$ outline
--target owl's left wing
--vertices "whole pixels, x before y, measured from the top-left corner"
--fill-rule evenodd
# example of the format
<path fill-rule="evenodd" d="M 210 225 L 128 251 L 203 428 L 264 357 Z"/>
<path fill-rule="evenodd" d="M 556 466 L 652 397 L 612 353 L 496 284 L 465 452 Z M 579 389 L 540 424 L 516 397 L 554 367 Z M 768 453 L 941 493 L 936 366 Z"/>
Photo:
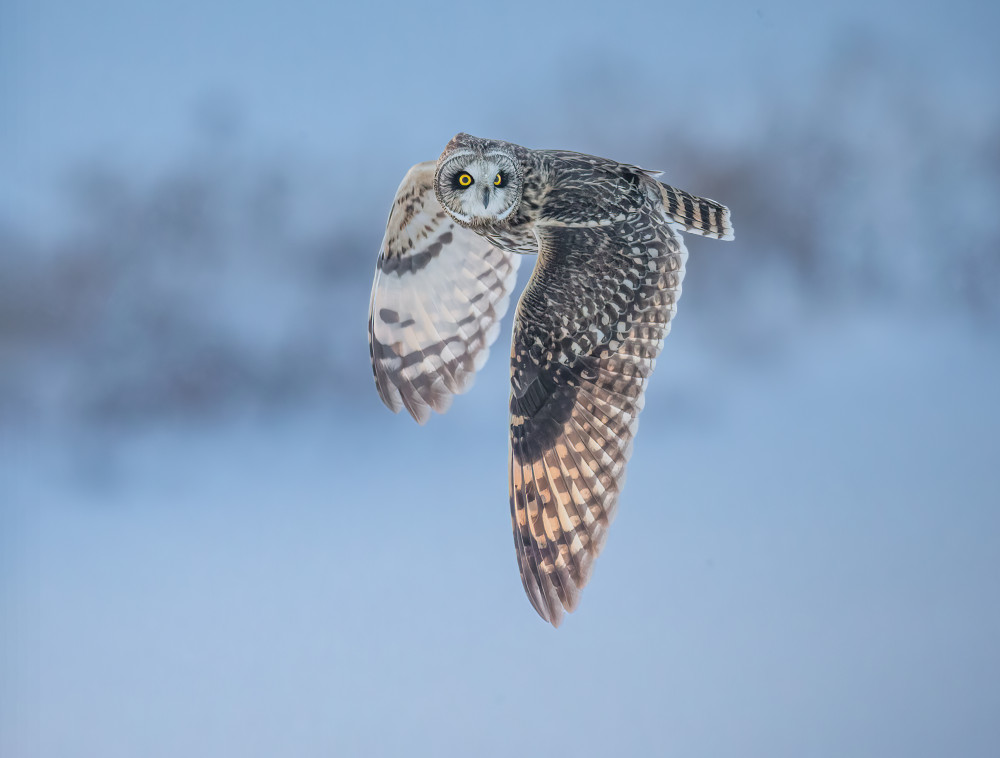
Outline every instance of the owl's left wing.
<path fill-rule="evenodd" d="M 679 235 L 651 211 L 632 212 L 604 225 L 570 224 L 538 225 L 539 260 L 518 305 L 511 355 L 510 502 L 517 559 L 525 591 L 540 616 L 558 627 L 564 610 L 573 611 L 614 516 L 647 384 L 679 297 L 687 254 Z"/>
<path fill-rule="evenodd" d="M 384 403 L 396 413 L 404 406 L 418 423 L 426 423 L 431 411 L 446 412 L 454 396 L 470 388 L 476 371 L 482 366 L 499 331 L 499 322 L 508 307 L 511 288 L 515 282 L 519 256 L 495 247 L 483 237 L 456 224 L 444 211 L 433 192 L 435 161 L 418 164 L 409 171 L 397 191 L 378 258 L 371 297 L 368 334 L 373 371 L 377 388 Z"/>

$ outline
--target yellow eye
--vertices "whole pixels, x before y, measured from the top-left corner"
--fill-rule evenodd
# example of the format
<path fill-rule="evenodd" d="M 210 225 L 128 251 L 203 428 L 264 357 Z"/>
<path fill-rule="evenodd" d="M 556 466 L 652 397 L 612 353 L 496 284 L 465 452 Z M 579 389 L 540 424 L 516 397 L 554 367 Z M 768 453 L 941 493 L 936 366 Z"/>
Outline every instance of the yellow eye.
<path fill-rule="evenodd" d="M 463 187 L 469 187 L 473 182 L 473 178 L 468 172 L 464 172 L 458 176 L 458 180 L 459 184 Z"/>
<path fill-rule="evenodd" d="M 503 179 L 501 173 L 497 173 L 497 174 L 493 182 L 495 186 L 501 186 L 503 182 Z"/>

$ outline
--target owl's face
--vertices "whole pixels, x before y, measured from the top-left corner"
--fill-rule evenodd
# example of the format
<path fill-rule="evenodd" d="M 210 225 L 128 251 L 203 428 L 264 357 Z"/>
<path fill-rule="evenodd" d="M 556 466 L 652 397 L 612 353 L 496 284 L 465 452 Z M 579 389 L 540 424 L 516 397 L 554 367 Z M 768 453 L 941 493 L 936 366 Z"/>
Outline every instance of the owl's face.
<path fill-rule="evenodd" d="M 461 224 L 474 227 L 504 220 L 515 210 L 521 200 L 522 176 L 513 154 L 504 148 L 495 147 L 484 151 L 462 148 L 443 154 L 438 163 L 435 180 L 435 189 L 438 199 L 449 214 Z"/>

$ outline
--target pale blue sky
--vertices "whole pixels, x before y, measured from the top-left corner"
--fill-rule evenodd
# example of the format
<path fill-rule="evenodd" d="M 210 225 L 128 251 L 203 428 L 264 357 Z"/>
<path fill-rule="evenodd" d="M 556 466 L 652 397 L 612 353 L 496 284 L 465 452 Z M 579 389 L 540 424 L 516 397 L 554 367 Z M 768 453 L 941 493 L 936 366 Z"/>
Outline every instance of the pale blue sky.
<path fill-rule="evenodd" d="M 977 109 L 994 100 L 1000 61 L 994 34 L 1000 16 L 994 4 L 979 2 L 847 3 L 576 3 L 571 13 L 561 3 L 513 2 L 457 7 L 448 2 L 370 4 L 93 0 L 6 0 L 0 13 L 0 219 L 37 233 L 59 222 L 59 184 L 71 167 L 97 159 L 110 162 L 140 176 L 175 162 L 191 140 L 193 123 L 209 101 L 240 114 L 249 147 L 262 153 L 293 152 L 322 165 L 327 173 L 344 172 L 366 204 L 375 196 L 371 174 L 435 156 L 449 135 L 461 129 L 540 147 L 571 146 L 583 151 L 626 146 L 670 124 L 693 124 L 696 133 L 739 144 L 767 124 L 768 108 L 775 97 L 809 103 L 816 77 L 831 65 L 839 51 L 863 38 L 899 70 L 899 76 L 931 89 L 957 119 L 976 118 Z"/>
<path fill-rule="evenodd" d="M 1000 4 L 983 2 L 540 3 L 398 4 L 0 0 L 0 229 L 38 240 L 59 266 L 27 265 L 0 314 L 1 399 L 23 425 L 0 428 L 0 753 L 6 758 L 177 756 L 663 755 L 724 757 L 993 758 L 1000 753 L 1000 537 L 996 328 L 959 289 L 961 276 L 978 282 L 993 303 L 996 177 Z M 382 408 L 372 387 L 364 331 L 370 276 L 391 195 L 409 165 L 435 157 L 457 130 L 646 164 L 652 153 L 670 163 L 672 134 L 698 154 L 687 157 L 733 206 L 736 242 L 693 240 L 681 310 L 652 380 L 618 517 L 578 611 L 557 632 L 537 619 L 520 587 L 510 534 L 505 468 L 510 314 L 475 388 L 423 428 Z M 291 214 L 314 219 L 315 239 L 296 225 L 275 249 L 225 214 L 244 185 L 226 180 L 224 159 L 205 174 L 218 238 L 171 236 L 155 180 L 178 175 L 216 148 L 239 166 L 284 166 L 323 191 L 288 193 Z M 114 217 L 75 233 L 64 182 L 77 167 L 97 164 L 134 179 L 121 236 Z M 217 413 L 170 394 L 172 370 L 183 380 L 220 367 L 239 395 Z M 267 369 L 291 357 L 313 382 L 274 389 Z M 114 415 L 119 392 L 139 401 L 132 414 Z M 793 271 L 800 256 L 832 284 Z M 336 256 L 356 256 L 364 264 L 336 268 Z"/>

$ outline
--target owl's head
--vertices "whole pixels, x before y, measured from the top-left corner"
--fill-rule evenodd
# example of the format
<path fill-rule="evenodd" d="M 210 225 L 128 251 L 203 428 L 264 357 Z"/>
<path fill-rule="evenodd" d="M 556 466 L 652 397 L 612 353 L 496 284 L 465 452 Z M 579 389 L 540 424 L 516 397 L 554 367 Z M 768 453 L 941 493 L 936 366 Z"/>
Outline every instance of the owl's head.
<path fill-rule="evenodd" d="M 519 163 L 509 145 L 498 141 L 480 139 L 466 134 L 459 134 L 452 139 L 438 160 L 435 177 L 435 193 L 440 203 L 453 219 L 466 226 L 480 226 L 504 220 L 514 212 L 521 200 L 523 178 Z"/>

